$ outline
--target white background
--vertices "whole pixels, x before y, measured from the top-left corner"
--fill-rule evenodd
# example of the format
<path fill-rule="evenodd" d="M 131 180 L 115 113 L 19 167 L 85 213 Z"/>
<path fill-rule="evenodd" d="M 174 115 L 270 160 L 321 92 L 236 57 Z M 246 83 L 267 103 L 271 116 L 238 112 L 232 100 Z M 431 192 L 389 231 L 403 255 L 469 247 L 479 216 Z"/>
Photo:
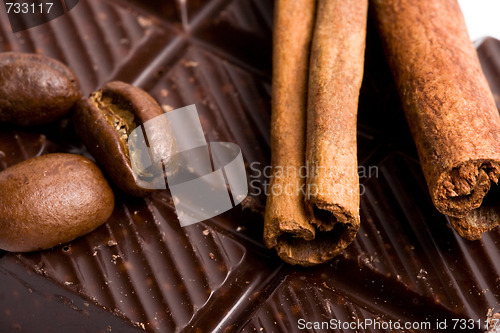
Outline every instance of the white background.
<path fill-rule="evenodd" d="M 489 36 L 500 39 L 500 0 L 458 0 L 459 3 L 463 12 L 472 42 L 484 37 Z"/>

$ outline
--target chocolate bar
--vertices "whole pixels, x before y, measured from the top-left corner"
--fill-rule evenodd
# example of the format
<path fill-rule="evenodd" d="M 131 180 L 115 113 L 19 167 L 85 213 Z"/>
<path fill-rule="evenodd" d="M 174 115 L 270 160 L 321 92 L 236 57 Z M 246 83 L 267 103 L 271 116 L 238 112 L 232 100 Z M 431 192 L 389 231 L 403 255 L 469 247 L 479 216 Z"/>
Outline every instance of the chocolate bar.
<path fill-rule="evenodd" d="M 358 128 L 361 227 L 355 240 L 342 255 L 328 263 L 308 268 L 287 265 L 262 243 L 263 218 L 258 212 L 265 201 L 269 156 L 272 2 L 263 0 L 162 2 L 156 14 L 153 6 L 161 2 L 81 0 L 69 13 L 38 27 L 12 34 L 4 12 L 0 12 L 0 51 L 40 52 L 63 62 L 76 72 L 85 96 L 110 81 L 121 80 L 146 89 L 166 110 L 196 103 L 208 141 L 228 141 L 240 145 L 246 163 L 249 186 L 249 201 L 215 218 L 183 228 L 179 224 L 169 192 L 160 191 L 149 198 L 133 198 L 116 191 L 116 209 L 107 223 L 88 235 L 50 250 L 23 254 L 1 252 L 0 260 L 0 331 L 43 332 L 64 331 L 87 332 L 203 332 L 208 331 L 255 332 L 302 332 L 315 325 L 353 323 L 366 324 L 358 331 L 385 331 L 375 327 L 397 322 L 421 325 L 417 332 L 434 332 L 445 320 L 451 332 L 454 324 L 474 319 L 473 333 L 485 330 L 488 313 L 497 313 L 500 307 L 499 229 L 486 232 L 480 241 L 467 241 L 455 234 L 444 217 L 433 207 L 393 81 L 373 26 L 369 24 L 363 85 L 361 89 Z M 90 156 L 74 133 L 67 118 L 56 124 L 33 129 L 0 125 L 0 169 L 6 168 L 28 158 L 51 152 L 70 152 Z M 498 85 L 498 69 L 489 50 L 500 50 L 500 41 L 488 40 L 477 49 L 491 87 Z"/>

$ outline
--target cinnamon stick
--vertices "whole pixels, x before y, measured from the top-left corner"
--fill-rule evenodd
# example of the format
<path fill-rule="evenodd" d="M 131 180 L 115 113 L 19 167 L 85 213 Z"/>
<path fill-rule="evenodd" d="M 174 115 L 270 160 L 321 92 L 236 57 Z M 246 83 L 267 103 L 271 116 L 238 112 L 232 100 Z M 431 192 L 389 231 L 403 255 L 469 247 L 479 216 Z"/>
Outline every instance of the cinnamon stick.
<path fill-rule="evenodd" d="M 311 54 L 307 119 L 307 132 L 306 165 L 308 166 L 307 183 L 306 211 L 312 224 L 318 231 L 327 235 L 328 243 L 322 246 L 323 256 L 330 258 L 340 253 L 352 242 L 356 235 L 360 225 L 359 212 L 359 183 L 357 157 L 356 124 L 359 92 L 363 75 L 364 57 L 368 1 L 360 0 L 349 1 L 343 0 L 337 1 L 319 0 L 318 5 L 318 13 Z"/>
<path fill-rule="evenodd" d="M 500 175 L 500 117 L 493 97 L 483 73 L 475 50 L 470 40 L 457 0 L 374 0 L 372 4 L 389 63 L 395 79 L 413 137 L 432 200 L 437 209 L 444 214 L 449 215 L 451 224 L 461 236 L 470 239 L 479 239 L 482 233 L 500 224 L 500 209 L 492 202 L 500 203 L 495 193 L 488 194 L 493 183 L 497 183 Z"/>
<path fill-rule="evenodd" d="M 265 218 L 264 239 L 267 246 L 276 248 L 279 255 L 285 262 L 307 266 L 325 262 L 341 252 L 354 238 L 359 227 L 359 182 L 357 172 L 356 143 L 356 119 L 358 95 L 362 77 L 366 28 L 367 1 L 333 1 L 319 0 L 311 52 L 309 79 L 309 88 L 307 88 L 307 55 L 305 47 L 310 41 L 314 16 L 313 2 L 291 1 L 287 3 L 301 13 L 293 12 L 290 7 L 285 7 L 286 1 L 279 0 L 276 9 L 273 63 L 273 102 L 271 138 L 272 166 L 275 171 L 270 186 Z M 307 24 L 296 16 L 308 12 Z M 310 206 L 317 206 L 322 211 L 310 210 Z M 272 191 L 290 187 L 291 191 Z M 306 116 L 306 91 L 308 99 Z M 304 152 L 306 141 L 308 154 Z M 325 218 L 325 222 L 316 222 Z"/>
<path fill-rule="evenodd" d="M 268 195 L 266 205 L 264 229 L 264 243 L 270 248 L 275 247 L 280 257 L 285 261 L 290 263 L 309 264 L 307 260 L 297 259 L 294 248 L 288 247 L 288 239 L 295 237 L 309 241 L 315 238 L 315 231 L 308 221 L 306 216 L 303 202 L 305 181 L 300 172 L 304 164 L 306 103 L 310 44 L 312 39 L 316 0 L 276 0 L 275 5 L 275 12 L 273 36 L 273 69 L 272 92 L 271 137 L 271 163 L 273 171 L 273 176 L 268 187 Z"/>

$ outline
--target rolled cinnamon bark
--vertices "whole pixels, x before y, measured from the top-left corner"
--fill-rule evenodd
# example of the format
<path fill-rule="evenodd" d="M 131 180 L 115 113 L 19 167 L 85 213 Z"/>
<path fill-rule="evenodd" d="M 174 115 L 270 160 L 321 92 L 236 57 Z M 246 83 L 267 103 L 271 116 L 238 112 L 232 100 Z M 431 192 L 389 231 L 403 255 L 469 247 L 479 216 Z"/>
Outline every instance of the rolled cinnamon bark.
<path fill-rule="evenodd" d="M 356 138 L 358 99 L 363 73 L 368 1 L 362 0 L 319 0 L 318 5 L 318 12 L 311 54 L 307 117 L 307 135 L 306 164 L 308 168 L 307 181 L 306 211 L 314 227 L 328 239 L 328 243 L 323 245 L 321 250 L 324 258 L 330 258 L 338 254 L 350 244 L 355 237 L 359 228 L 359 179 L 358 174 Z"/>
<path fill-rule="evenodd" d="M 356 120 L 358 96 L 362 78 L 366 27 L 367 1 L 331 1 L 319 0 L 311 52 L 307 114 L 306 120 L 306 105 L 308 52 L 304 54 L 311 39 L 314 8 L 313 1 L 277 1 L 275 25 L 273 65 L 273 90 L 271 142 L 274 175 L 270 185 L 265 218 L 264 239 L 267 247 L 275 247 L 280 257 L 286 262 L 306 266 L 325 262 L 341 252 L 354 238 L 359 227 L 359 182 L 357 172 L 356 141 Z M 305 210 L 312 205 L 318 205 L 321 211 L 313 210 L 309 217 Z M 304 152 L 307 120 L 307 138 L 308 156 L 307 160 Z M 298 18 L 306 13 L 308 19 Z M 313 222 L 325 218 L 326 222 Z"/>
<path fill-rule="evenodd" d="M 462 14 L 456 0 L 374 0 L 372 4 L 389 63 L 395 79 L 413 137 L 418 151 L 419 157 L 433 203 L 440 212 L 449 216 L 452 225 L 463 238 L 478 239 L 482 233 L 499 224 L 500 218 L 499 210 L 494 204 L 481 205 L 493 182 L 497 184 L 500 173 L 500 117 L 493 97 L 480 66 L 476 52 L 469 38 Z M 494 202 L 496 198 L 487 198 L 489 202 Z"/>
<path fill-rule="evenodd" d="M 279 255 L 284 261 L 294 264 L 313 264 L 306 259 L 297 258 L 295 247 L 289 245 L 289 241 L 295 237 L 309 241 L 315 238 L 315 231 L 308 221 L 304 208 L 304 179 L 301 175 L 304 163 L 306 112 L 306 104 L 309 55 L 314 23 L 315 7 L 315 0 L 277 0 L 275 4 L 273 47 L 272 115 L 271 120 L 271 161 L 273 173 L 268 189 L 268 195 L 266 205 L 264 231 L 264 243 L 270 248 L 275 247 Z"/>

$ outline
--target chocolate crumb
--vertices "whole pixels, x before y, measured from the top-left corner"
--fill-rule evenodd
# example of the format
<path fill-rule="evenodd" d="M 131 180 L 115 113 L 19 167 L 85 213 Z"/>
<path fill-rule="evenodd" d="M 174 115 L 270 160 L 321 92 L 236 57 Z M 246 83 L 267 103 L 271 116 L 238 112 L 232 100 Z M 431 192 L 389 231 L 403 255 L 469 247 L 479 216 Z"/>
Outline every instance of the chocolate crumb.
<path fill-rule="evenodd" d="M 120 258 L 120 255 L 112 255 L 111 263 L 112 262 L 114 264 L 116 264 L 118 258 Z"/>
<path fill-rule="evenodd" d="M 161 105 L 162 109 L 166 112 L 169 112 L 175 109 L 172 106 L 164 104 Z"/>

